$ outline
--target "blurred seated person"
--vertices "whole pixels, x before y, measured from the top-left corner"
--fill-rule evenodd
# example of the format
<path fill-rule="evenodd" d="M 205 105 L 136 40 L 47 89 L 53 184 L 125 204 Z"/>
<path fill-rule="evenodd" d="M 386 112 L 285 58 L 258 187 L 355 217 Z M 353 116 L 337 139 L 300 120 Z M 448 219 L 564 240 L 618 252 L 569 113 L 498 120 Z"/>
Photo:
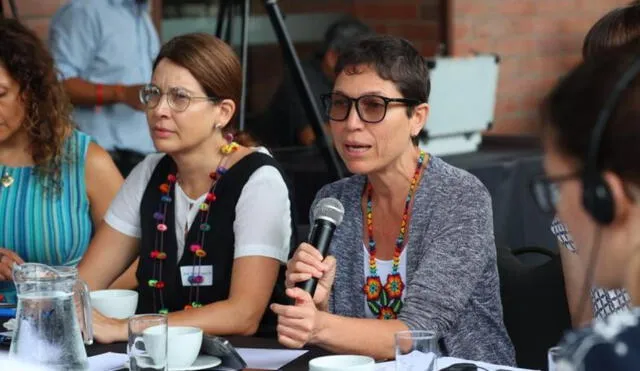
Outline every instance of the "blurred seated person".
<path fill-rule="evenodd" d="M 295 300 L 295 306 L 274 304 L 272 308 L 278 315 L 278 336 L 283 345 L 297 348 L 311 343 L 337 353 L 362 354 L 381 359 L 394 358 L 394 333 L 406 330 L 431 330 L 441 339 L 445 349 L 451 356 L 506 365 L 514 365 L 514 350 L 503 323 L 490 194 L 477 178 L 419 149 L 416 139 L 428 115 L 429 78 L 426 63 L 416 49 L 405 40 L 389 36 L 375 36 L 363 39 L 340 55 L 336 67 L 337 78 L 332 92 L 323 96 L 333 138 L 338 153 L 353 176 L 327 185 L 318 192 L 315 202 L 326 197 L 339 198 L 345 209 L 344 219 L 336 229 L 326 259 L 312 246 L 303 242 L 288 263 L 286 275 L 287 294 Z M 313 277 L 320 278 L 314 296 L 293 285 Z"/>
<path fill-rule="evenodd" d="M 630 299 L 628 293 L 623 289 L 607 290 L 593 286 L 590 293 L 592 305 L 582 308 L 580 301 L 583 296 L 585 268 L 578 257 L 573 239 L 567 227 L 556 217 L 552 224 L 551 229 L 559 242 L 568 303 L 569 303 L 573 327 L 580 327 L 587 325 L 595 318 L 603 319 L 612 314 L 628 307 Z M 612 10 L 595 23 L 584 38 L 582 53 L 585 60 L 607 52 L 611 49 L 625 44 L 640 37 L 640 4 L 633 4 Z"/>
<path fill-rule="evenodd" d="M 138 313 L 167 313 L 170 326 L 194 326 L 216 335 L 251 335 L 271 320 L 275 332 L 275 316 L 270 312 L 263 316 L 276 286 L 281 268 L 288 259 L 292 233 L 289 193 L 278 164 L 263 148 L 250 148 L 246 137 L 231 135 L 241 89 L 241 67 L 238 57 L 228 45 L 214 36 L 200 33 L 178 36 L 163 46 L 154 64 L 151 82 L 141 92 L 153 142 L 159 153 L 148 155 L 130 174 L 107 212 L 104 224 L 99 229 L 79 267 L 79 273 L 92 290 L 106 289 L 136 258 L 140 258 L 136 274 L 139 294 Z M 107 343 L 127 340 L 127 321 L 107 318 L 94 311 L 94 334 L 97 341 Z"/>
<path fill-rule="evenodd" d="M 272 99 L 257 127 L 252 130 L 259 139 L 269 146 L 273 147 L 306 146 L 312 145 L 315 141 L 315 134 L 305 111 L 302 100 L 304 95 L 297 89 L 292 76 L 292 72 L 290 66 L 285 66 L 282 82 Z M 318 109 L 321 109 L 320 94 L 331 91 L 335 77 L 334 70 L 338 56 L 350 42 L 357 38 L 372 34 L 372 30 L 361 22 L 350 17 L 346 17 L 332 24 L 325 33 L 323 49 L 311 59 L 302 62 L 302 66 Z"/>
<path fill-rule="evenodd" d="M 597 319 L 590 327 L 568 334 L 561 345 L 561 359 L 556 362 L 556 371 L 591 370 L 623 371 L 640 369 L 640 242 L 640 164 L 637 160 L 640 155 L 639 139 L 640 135 L 640 78 L 638 74 L 640 42 L 638 38 L 629 44 L 610 49 L 586 59 L 561 80 L 546 99 L 541 116 L 545 175 L 536 182 L 538 201 L 542 206 L 554 210 L 572 233 L 578 258 L 586 273 L 582 277 L 583 287 L 595 286 L 611 290 L 625 289 L 630 295 L 630 309 L 619 309 L 604 319 Z M 583 295 L 582 306 L 590 305 L 589 295 Z"/>
<path fill-rule="evenodd" d="M 15 288 L 12 282 L 11 266 L 25 262 L 35 262 L 55 266 L 74 266 L 79 262 L 88 247 L 93 229 L 99 227 L 110 203 L 124 181 L 107 152 L 92 141 L 90 137 L 74 129 L 71 119 L 71 106 L 55 71 L 53 59 L 40 39 L 28 28 L 14 19 L 0 19 L 0 295 L 8 302 L 15 302 Z"/>

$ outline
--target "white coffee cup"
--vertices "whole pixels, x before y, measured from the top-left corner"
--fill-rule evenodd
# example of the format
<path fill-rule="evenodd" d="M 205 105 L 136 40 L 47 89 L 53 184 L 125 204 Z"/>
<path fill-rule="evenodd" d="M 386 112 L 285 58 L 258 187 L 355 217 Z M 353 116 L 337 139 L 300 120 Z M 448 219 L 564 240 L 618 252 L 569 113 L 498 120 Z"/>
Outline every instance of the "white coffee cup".
<path fill-rule="evenodd" d="M 325 356 L 312 359 L 309 363 L 309 371 L 340 371 L 344 370 L 353 371 L 373 371 L 375 366 L 375 362 L 373 358 L 365 356 L 349 355 L 335 355 L 331 356 Z"/>
<path fill-rule="evenodd" d="M 162 365 L 168 362 L 168 327 L 165 325 L 159 325 L 146 328 L 142 333 L 142 339 L 144 344 L 143 348 L 147 355 L 152 358 L 155 365 Z"/>
<path fill-rule="evenodd" d="M 203 337 L 203 333 L 202 329 L 196 327 L 178 326 L 168 326 L 168 351 L 167 355 L 168 365 L 170 369 L 176 368 L 177 369 L 191 366 L 197 358 L 200 352 Z"/>
<path fill-rule="evenodd" d="M 200 352 L 203 335 L 203 331 L 199 328 L 195 327 L 177 326 L 169 326 L 166 333 L 167 339 L 165 344 L 163 337 L 165 335 L 163 326 L 152 326 L 143 331 L 143 335 L 146 351 L 151 358 L 157 363 L 163 359 L 166 345 L 166 355 L 167 365 L 169 369 L 176 369 L 185 368 L 191 366 L 197 358 Z"/>
<path fill-rule="evenodd" d="M 102 314 L 107 317 L 119 319 L 125 319 L 134 315 L 138 304 L 138 292 L 133 290 L 109 289 L 105 290 L 91 291 L 90 296 L 92 307 Z"/>

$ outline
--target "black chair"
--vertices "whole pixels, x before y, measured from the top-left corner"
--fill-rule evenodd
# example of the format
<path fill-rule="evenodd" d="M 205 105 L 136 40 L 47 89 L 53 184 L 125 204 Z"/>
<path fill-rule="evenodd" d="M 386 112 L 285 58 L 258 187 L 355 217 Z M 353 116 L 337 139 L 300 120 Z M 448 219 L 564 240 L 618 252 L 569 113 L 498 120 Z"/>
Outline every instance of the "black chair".
<path fill-rule="evenodd" d="M 543 370 L 547 368 L 547 349 L 557 344 L 565 332 L 571 328 L 571 321 L 566 296 L 562 267 L 559 254 L 548 249 L 536 247 L 526 247 L 515 249 L 510 249 L 506 247 L 498 247 L 497 252 L 498 268 L 505 326 L 516 350 L 516 363 L 521 367 Z M 540 264 L 534 265 L 525 264 L 522 259 L 526 255 L 535 255 L 543 257 L 547 260 Z"/>
<path fill-rule="evenodd" d="M 512 247 L 529 246 L 541 246 L 553 249 L 557 246 L 557 241 L 550 228 L 553 218 L 553 214 L 543 212 L 538 206 L 530 191 L 530 183 L 533 178 L 543 173 L 542 156 L 517 159 L 506 166 L 506 177 L 502 179 L 480 178 L 485 184 L 497 183 L 495 190 L 488 186 L 491 191 L 494 215 L 494 229 L 496 236 L 496 244 Z M 539 254 L 525 254 L 529 257 L 535 258 Z"/>

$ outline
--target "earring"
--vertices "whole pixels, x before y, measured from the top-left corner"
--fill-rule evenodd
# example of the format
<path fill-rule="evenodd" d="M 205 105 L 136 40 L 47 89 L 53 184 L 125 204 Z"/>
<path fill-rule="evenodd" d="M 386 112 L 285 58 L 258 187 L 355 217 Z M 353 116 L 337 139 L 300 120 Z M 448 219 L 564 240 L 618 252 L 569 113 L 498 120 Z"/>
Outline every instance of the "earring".
<path fill-rule="evenodd" d="M 222 124 L 218 123 L 216 124 L 214 124 L 214 128 L 216 129 L 220 129 L 224 126 Z"/>
<path fill-rule="evenodd" d="M 223 136 L 226 142 L 229 143 L 233 142 L 234 137 L 235 136 L 231 133 L 228 132 L 223 135 L 225 136 Z"/>

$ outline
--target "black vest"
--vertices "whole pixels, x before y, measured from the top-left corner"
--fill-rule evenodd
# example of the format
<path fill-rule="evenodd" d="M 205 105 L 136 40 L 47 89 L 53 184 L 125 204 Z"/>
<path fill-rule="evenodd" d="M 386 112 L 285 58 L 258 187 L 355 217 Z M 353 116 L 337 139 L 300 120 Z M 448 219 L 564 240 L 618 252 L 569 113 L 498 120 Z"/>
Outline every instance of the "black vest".
<path fill-rule="evenodd" d="M 229 295 L 234 254 L 235 237 L 233 231 L 233 225 L 235 218 L 235 208 L 243 188 L 251 175 L 259 168 L 266 165 L 275 167 L 284 176 L 280 167 L 272 157 L 256 152 L 243 157 L 219 179 L 215 190 L 216 200 L 210 204 L 210 209 L 207 222 L 212 227 L 205 235 L 204 250 L 208 253 L 202 260 L 202 265 L 213 265 L 213 286 L 199 286 L 199 302 L 204 305 L 227 299 Z M 155 313 L 161 309 L 160 298 L 156 288 L 149 287 L 148 281 L 153 278 L 154 264 L 159 264 L 149 256 L 154 249 L 156 232 L 156 222 L 152 215 L 160 209 L 162 193 L 159 188 L 162 183 L 166 183 L 167 175 L 175 173 L 176 165 L 170 156 L 164 156 L 154 170 L 141 201 L 140 212 L 142 235 L 140 245 L 140 260 L 137 272 L 139 299 L 137 313 Z M 164 235 L 164 251 L 168 256 L 162 263 L 162 280 L 165 284 L 163 291 L 164 307 L 171 312 L 181 310 L 189 303 L 190 286 L 183 287 L 180 274 L 180 266 L 193 265 L 193 254 L 188 247 L 198 239 L 200 223 L 198 214 L 187 234 L 184 253 L 180 261 L 177 261 L 177 245 L 175 231 L 175 207 L 172 200 L 167 209 L 164 221 L 168 228 Z M 260 332 L 264 335 L 273 335 L 275 331 L 276 318 L 268 307 L 261 322 Z M 284 292 L 284 265 L 282 267 L 270 302 L 287 303 Z M 293 251 L 296 232 L 292 214 L 292 228 L 291 251 Z M 175 186 L 169 196 L 174 200 Z M 242 279 L 252 279 L 250 276 Z"/>

